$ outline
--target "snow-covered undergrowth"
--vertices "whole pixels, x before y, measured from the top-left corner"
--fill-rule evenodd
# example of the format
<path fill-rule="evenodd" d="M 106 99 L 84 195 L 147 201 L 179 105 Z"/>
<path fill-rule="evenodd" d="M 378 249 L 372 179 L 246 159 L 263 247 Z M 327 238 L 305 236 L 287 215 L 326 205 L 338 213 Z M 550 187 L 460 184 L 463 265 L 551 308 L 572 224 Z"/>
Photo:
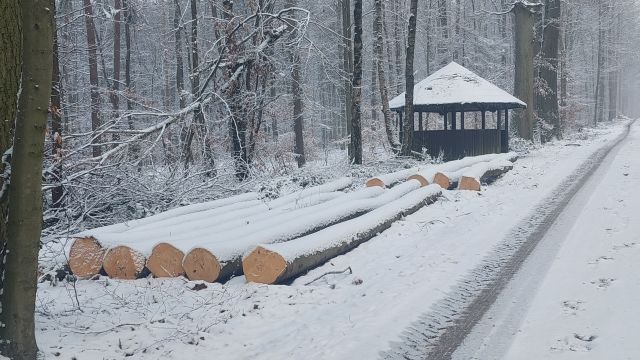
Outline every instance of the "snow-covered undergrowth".
<path fill-rule="evenodd" d="M 444 193 L 444 199 L 398 222 L 382 234 L 344 255 L 340 256 L 300 277 L 287 287 L 246 284 L 242 276 L 224 284 L 199 284 L 179 279 L 142 279 L 134 281 L 117 281 L 104 278 L 95 281 L 61 282 L 43 282 L 39 288 L 36 318 L 40 348 L 49 356 L 115 359 L 130 355 L 137 359 L 180 359 L 210 357 L 230 359 L 314 359 L 375 358 L 393 342 L 399 340 L 405 328 L 441 299 L 500 242 L 519 221 L 529 213 L 591 155 L 622 132 L 623 124 L 585 131 L 584 139 L 564 139 L 533 150 L 514 164 L 514 169 L 481 193 L 452 191 Z M 301 172 L 316 170 L 327 177 L 350 175 L 361 179 L 406 166 L 401 163 L 384 162 L 354 169 L 336 166 L 316 167 Z M 280 189 L 296 182 L 283 180 Z M 327 272 L 337 272 L 314 280 Z"/>

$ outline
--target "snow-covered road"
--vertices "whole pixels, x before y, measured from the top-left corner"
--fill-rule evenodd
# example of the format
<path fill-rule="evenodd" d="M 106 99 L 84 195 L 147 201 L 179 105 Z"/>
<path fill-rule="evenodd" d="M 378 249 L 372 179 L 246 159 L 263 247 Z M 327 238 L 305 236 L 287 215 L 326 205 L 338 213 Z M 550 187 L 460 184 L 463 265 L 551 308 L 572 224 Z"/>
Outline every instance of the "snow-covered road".
<path fill-rule="evenodd" d="M 272 286 L 245 284 L 243 276 L 224 284 L 208 284 L 205 289 L 194 290 L 194 283 L 178 279 L 142 279 L 134 281 L 116 281 L 104 278 L 96 281 L 79 281 L 74 289 L 68 282 L 53 286 L 45 283 L 39 286 L 37 311 L 38 339 L 41 349 L 52 358 L 117 359 L 127 355 L 137 359 L 195 359 L 209 357 L 231 359 L 374 359 L 407 340 L 411 329 L 421 330 L 417 315 L 437 313 L 438 307 L 511 233 L 526 218 L 571 181 L 571 175 L 624 132 L 624 123 L 587 131 L 580 137 L 557 142 L 533 151 L 518 161 L 512 171 L 480 193 L 452 191 L 445 194 L 444 199 L 395 224 L 381 235 L 299 278 L 290 285 Z M 326 276 L 307 285 L 321 274 L 350 268 L 353 272 Z M 444 305 L 453 309 L 460 304 L 451 303 Z"/>
<path fill-rule="evenodd" d="M 606 158 L 604 163 L 580 191 L 553 225 L 539 245 L 500 296 L 494 305 L 455 354 L 455 359 L 640 359 L 640 343 L 637 336 L 640 330 L 640 215 L 640 122 L 631 127 L 630 135 Z"/>

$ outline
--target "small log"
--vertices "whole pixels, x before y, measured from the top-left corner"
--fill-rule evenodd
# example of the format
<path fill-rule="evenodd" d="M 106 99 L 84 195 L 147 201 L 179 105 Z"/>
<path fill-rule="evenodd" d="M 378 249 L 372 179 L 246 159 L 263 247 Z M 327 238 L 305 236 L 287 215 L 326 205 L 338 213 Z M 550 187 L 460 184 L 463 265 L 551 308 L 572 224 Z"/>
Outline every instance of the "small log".
<path fill-rule="evenodd" d="M 158 243 L 153 249 L 145 264 L 154 277 L 176 277 L 184 275 L 185 271 L 182 265 L 184 254 L 185 253 L 169 243 Z"/>
<path fill-rule="evenodd" d="M 243 270 L 247 281 L 268 284 L 275 284 L 291 279 L 316 267 L 337 256 L 345 253 L 374 237 L 391 226 L 394 222 L 407 215 L 414 213 L 424 206 L 434 202 L 441 194 L 442 190 L 436 184 L 415 190 L 400 198 L 357 218 L 330 227 L 315 233 L 284 243 L 259 245 L 242 260 Z"/>
<path fill-rule="evenodd" d="M 79 278 L 83 279 L 90 278 L 99 273 L 102 268 L 103 259 L 106 251 L 94 237 L 84 237 L 82 238 L 76 238 L 73 242 L 69 250 L 68 257 L 68 264 L 72 273 Z"/>
<path fill-rule="evenodd" d="M 373 187 L 377 186 L 382 188 L 389 187 L 396 183 L 407 180 L 411 176 L 415 174 L 421 170 L 417 167 L 412 168 L 399 171 L 392 173 L 381 175 L 367 180 L 366 185 L 368 187 Z"/>
<path fill-rule="evenodd" d="M 146 258 L 139 252 L 127 246 L 121 245 L 108 249 L 104 257 L 103 263 L 103 267 L 108 276 L 115 279 L 136 279 L 142 274 L 145 267 Z"/>
<path fill-rule="evenodd" d="M 473 166 L 464 171 L 464 175 L 461 176 L 458 186 L 459 191 L 460 190 L 480 191 L 482 183 L 489 184 L 505 173 L 513 169 L 513 164 L 508 160 L 500 158 L 487 163 L 480 163 Z"/>
<path fill-rule="evenodd" d="M 244 236 L 232 240 L 223 235 L 217 236 L 214 241 L 201 244 L 186 253 L 183 263 L 187 276 L 190 280 L 225 281 L 233 276 L 242 274 L 242 255 L 249 249 L 260 243 L 272 243 L 283 242 L 310 234 L 336 224 L 353 219 L 399 198 L 412 191 L 420 188 L 420 182 L 411 180 L 384 191 L 382 195 L 369 199 L 362 199 L 345 202 L 337 206 L 327 207 L 318 211 L 308 211 L 297 216 L 288 217 L 288 221 L 281 226 L 276 226 L 267 223 Z M 376 188 L 365 188 L 359 192 L 363 194 Z M 356 199 L 357 192 L 350 194 Z M 216 274 L 213 270 L 220 269 Z"/>

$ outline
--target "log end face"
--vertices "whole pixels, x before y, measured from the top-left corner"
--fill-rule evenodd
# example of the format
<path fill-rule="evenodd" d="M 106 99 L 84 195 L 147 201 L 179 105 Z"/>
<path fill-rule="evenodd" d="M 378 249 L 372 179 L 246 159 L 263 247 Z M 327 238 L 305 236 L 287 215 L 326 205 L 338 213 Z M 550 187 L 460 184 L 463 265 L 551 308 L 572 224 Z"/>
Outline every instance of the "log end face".
<path fill-rule="evenodd" d="M 424 177 L 418 174 L 416 174 L 409 177 L 408 180 L 417 180 L 420 182 L 420 186 L 423 187 L 425 187 L 429 185 L 429 181 Z"/>
<path fill-rule="evenodd" d="M 472 177 L 462 176 L 460 179 L 459 185 L 458 189 L 461 190 L 480 191 L 481 187 L 480 182 L 476 179 Z"/>
<path fill-rule="evenodd" d="M 144 256 L 141 253 L 126 246 L 117 246 L 108 250 L 104 257 L 103 266 L 105 271 L 109 277 L 116 279 L 124 279 L 129 280 L 136 279 L 142 272 L 144 268 L 146 260 Z"/>
<path fill-rule="evenodd" d="M 243 259 L 242 264 L 245 277 L 248 282 L 252 282 L 266 284 L 275 284 L 286 269 L 286 262 L 283 257 L 279 254 L 259 246 Z"/>
<path fill-rule="evenodd" d="M 195 248 L 185 255 L 182 265 L 186 275 L 189 280 L 203 280 L 209 282 L 215 282 L 219 277 L 221 268 L 220 264 L 216 257 L 208 250 L 201 248 Z"/>
<path fill-rule="evenodd" d="M 451 186 L 451 182 L 448 176 L 440 172 L 439 172 L 435 174 L 434 179 L 434 183 L 439 185 L 441 187 L 446 190 L 450 188 Z"/>
<path fill-rule="evenodd" d="M 385 188 L 385 185 L 383 181 L 378 178 L 371 178 L 373 179 L 369 179 L 366 183 L 366 187 L 380 187 Z"/>
<path fill-rule="evenodd" d="M 99 273 L 102 268 L 102 264 L 105 253 L 105 250 L 94 237 L 92 237 L 76 238 L 70 248 L 68 263 L 72 273 L 79 278 L 89 278 Z"/>
<path fill-rule="evenodd" d="M 160 243 L 153 248 L 152 252 L 147 261 L 147 267 L 155 277 L 176 277 L 186 274 L 182 264 L 184 256 L 184 253 L 175 247 L 167 243 Z"/>

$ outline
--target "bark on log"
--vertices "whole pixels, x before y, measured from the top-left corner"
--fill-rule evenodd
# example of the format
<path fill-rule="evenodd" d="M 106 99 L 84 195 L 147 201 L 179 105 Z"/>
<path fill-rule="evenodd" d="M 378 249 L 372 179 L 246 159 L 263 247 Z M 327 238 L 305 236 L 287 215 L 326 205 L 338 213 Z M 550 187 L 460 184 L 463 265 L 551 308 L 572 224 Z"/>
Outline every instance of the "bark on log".
<path fill-rule="evenodd" d="M 71 271 L 76 277 L 83 279 L 89 278 L 99 273 L 102 268 L 103 259 L 106 251 L 95 238 L 92 237 L 76 238 L 70 248 L 68 258 L 68 264 Z"/>
<path fill-rule="evenodd" d="M 296 239 L 290 242 L 270 245 L 266 244 L 259 245 L 247 256 L 243 260 L 243 269 L 247 281 L 268 284 L 275 284 L 291 279 L 316 267 L 337 256 L 345 253 L 374 237 L 391 226 L 395 222 L 404 216 L 414 213 L 422 207 L 435 201 L 441 194 L 441 190 L 436 184 L 416 190 L 398 199 L 355 219 L 338 224 L 307 236 Z"/>
<path fill-rule="evenodd" d="M 183 266 L 187 276 L 191 280 L 217 281 L 224 282 L 233 276 L 242 274 L 242 256 L 248 250 L 258 244 L 263 244 L 283 242 L 310 234 L 339 223 L 353 219 L 399 198 L 414 190 L 420 188 L 420 182 L 411 180 L 386 191 L 381 195 L 371 199 L 356 200 L 344 203 L 336 207 L 329 207 L 321 212 L 311 212 L 304 216 L 295 217 L 295 222 L 290 222 L 285 226 L 270 226 L 237 239 L 228 239 L 222 236 L 215 241 L 202 244 L 187 252 L 183 261 Z M 221 269 L 216 273 L 210 269 Z"/>
<path fill-rule="evenodd" d="M 136 279 L 142 274 L 145 267 L 146 259 L 143 254 L 127 246 L 121 246 L 123 245 L 107 249 L 103 262 L 103 267 L 108 276 L 115 279 Z"/>
<path fill-rule="evenodd" d="M 513 169 L 513 164 L 509 160 L 503 159 L 497 159 L 487 163 L 480 163 L 468 168 L 460 178 L 458 186 L 458 190 L 463 190 L 480 191 L 482 183 L 488 184 L 494 181 L 505 173 Z"/>

